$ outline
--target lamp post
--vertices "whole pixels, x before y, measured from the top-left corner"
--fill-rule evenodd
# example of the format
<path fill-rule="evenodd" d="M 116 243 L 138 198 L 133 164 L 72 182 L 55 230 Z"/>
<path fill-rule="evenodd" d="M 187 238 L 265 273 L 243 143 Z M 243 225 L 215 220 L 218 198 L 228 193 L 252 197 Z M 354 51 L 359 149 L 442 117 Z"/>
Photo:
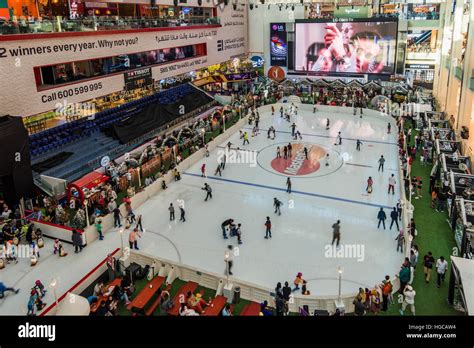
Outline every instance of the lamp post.
<path fill-rule="evenodd" d="M 85 210 L 86 220 L 86 225 L 88 226 L 90 225 L 88 211 L 88 201 L 86 198 L 83 203 L 84 203 Z"/>
<path fill-rule="evenodd" d="M 124 253 L 124 248 L 123 235 L 123 231 L 124 233 L 123 229 L 120 229 L 119 232 L 120 236 L 121 246 L 122 256 Z"/>
<path fill-rule="evenodd" d="M 205 145 L 205 128 L 203 128 L 201 129 L 202 139 L 203 145 Z"/>
<path fill-rule="evenodd" d="M 228 285 L 230 280 L 229 277 L 229 266 L 230 250 L 226 250 L 224 258 L 226 265 L 226 286 Z"/>
<path fill-rule="evenodd" d="M 338 287 L 338 302 L 341 302 L 341 289 L 342 275 L 343 271 L 342 267 L 338 267 L 339 286 Z"/>
<path fill-rule="evenodd" d="M 140 171 L 140 167 L 137 167 L 138 182 L 139 186 L 140 188 L 141 186 L 141 178 Z"/>

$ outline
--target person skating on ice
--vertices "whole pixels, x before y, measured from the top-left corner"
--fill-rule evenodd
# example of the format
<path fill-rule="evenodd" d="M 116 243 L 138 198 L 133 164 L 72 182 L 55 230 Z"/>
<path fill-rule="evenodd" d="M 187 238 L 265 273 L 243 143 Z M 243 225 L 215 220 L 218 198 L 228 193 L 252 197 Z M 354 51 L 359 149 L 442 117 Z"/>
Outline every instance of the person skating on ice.
<path fill-rule="evenodd" d="M 391 134 L 391 123 L 388 123 L 387 130 L 387 134 Z"/>
<path fill-rule="evenodd" d="M 227 148 L 229 152 L 231 150 L 231 146 L 234 144 L 229 141 L 227 144 Z"/>
<path fill-rule="evenodd" d="M 185 213 L 184 208 L 185 207 L 181 206 L 179 208 L 180 218 L 179 216 L 179 221 L 185 222 L 186 220 L 186 216 L 185 218 L 186 211 Z"/>
<path fill-rule="evenodd" d="M 329 130 L 330 128 L 330 120 L 331 119 L 327 118 L 326 123 L 326 130 Z"/>
<path fill-rule="evenodd" d="M 336 242 L 336 247 L 338 247 L 339 246 L 341 234 L 340 233 L 340 220 L 336 220 L 338 221 L 332 225 L 333 230 L 333 234 L 332 245 L 334 245 L 335 240 Z"/>
<path fill-rule="evenodd" d="M 283 117 L 284 111 L 283 106 L 281 106 L 279 110 L 280 114 L 280 117 Z"/>
<path fill-rule="evenodd" d="M 238 244 L 242 244 L 243 243 L 241 239 L 242 234 L 241 227 L 241 223 L 238 223 L 237 228 L 236 226 L 235 232 L 234 232 L 237 237 L 238 243 Z"/>
<path fill-rule="evenodd" d="M 205 172 L 206 168 L 206 164 L 204 163 L 201 167 L 201 177 L 206 177 L 206 173 Z"/>
<path fill-rule="evenodd" d="M 206 197 L 204 201 L 207 201 L 209 198 L 212 199 L 212 188 L 206 183 L 205 183 L 203 188 L 201 189 L 206 191 Z"/>
<path fill-rule="evenodd" d="M 288 143 L 287 147 L 288 151 L 288 157 L 291 158 L 292 156 L 292 147 L 291 143 Z"/>
<path fill-rule="evenodd" d="M 388 193 L 389 195 L 391 190 L 393 195 L 394 195 L 394 188 L 396 184 L 396 180 L 394 174 L 391 174 L 390 179 L 389 177 Z"/>
<path fill-rule="evenodd" d="M 233 264 L 233 246 L 229 244 L 225 253 L 224 258 L 226 265 L 226 269 L 225 274 L 228 275 L 233 275 L 232 271 L 231 271 Z"/>
<path fill-rule="evenodd" d="M 288 158 L 288 150 L 287 146 L 284 146 L 283 151 L 284 155 L 284 159 L 287 160 Z"/>
<path fill-rule="evenodd" d="M 175 219 L 175 209 L 172 202 L 171 204 L 170 202 L 170 205 L 168 209 L 170 213 L 170 221 L 176 220 Z"/>
<path fill-rule="evenodd" d="M 275 209 L 274 213 L 279 215 L 280 217 L 281 213 L 280 208 L 281 207 L 283 203 L 275 197 L 274 200 L 274 201 L 273 205 Z"/>
<path fill-rule="evenodd" d="M 272 238 L 271 231 L 271 224 L 270 217 L 267 216 L 266 219 L 266 221 L 264 225 L 266 229 L 266 234 L 264 238 L 266 239 L 271 238 Z"/>
<path fill-rule="evenodd" d="M 225 153 L 224 152 L 221 163 L 220 164 L 222 170 L 226 169 L 225 168 L 227 158 Z"/>
<path fill-rule="evenodd" d="M 377 216 L 378 220 L 378 230 L 380 227 L 381 222 L 382 224 L 384 229 L 386 229 L 385 221 L 387 217 L 385 212 L 382 207 L 381 207 L 379 211 Z"/>
<path fill-rule="evenodd" d="M 276 159 L 281 158 L 280 148 L 278 145 L 276 153 L 276 158 L 278 158 Z"/>
<path fill-rule="evenodd" d="M 366 192 L 369 194 L 371 194 L 373 190 L 373 181 L 372 177 L 369 177 L 367 181 L 367 185 Z"/>
<path fill-rule="evenodd" d="M 356 150 L 359 151 L 360 151 L 360 147 L 362 144 L 362 142 L 358 139 L 357 138 L 356 145 Z"/>
<path fill-rule="evenodd" d="M 397 242 L 397 248 L 396 250 L 398 253 L 399 249 L 402 254 L 403 252 L 403 247 L 405 239 L 404 235 L 403 230 L 399 230 L 399 232 L 396 238 L 395 239 Z"/>
<path fill-rule="evenodd" d="M 378 161 L 379 165 L 378 169 L 379 173 L 381 170 L 382 172 L 384 171 L 384 167 L 385 159 L 383 156 L 382 154 Z"/>
<path fill-rule="evenodd" d="M 301 140 L 302 140 L 302 136 L 300 132 L 298 131 L 300 130 L 297 130 L 294 137 L 294 140 L 297 140 L 299 138 Z"/>
<path fill-rule="evenodd" d="M 306 146 L 305 146 L 303 150 L 305 155 L 305 159 L 308 160 L 308 150 Z"/>
<path fill-rule="evenodd" d="M 234 221 L 233 219 L 227 219 L 221 224 L 223 236 L 224 239 L 228 239 L 227 232 L 226 234 L 226 229 L 227 227 L 232 225 Z"/>
<path fill-rule="evenodd" d="M 214 175 L 216 176 L 218 173 L 220 177 L 221 175 L 222 177 L 221 168 L 221 163 L 219 163 L 215 171 Z"/>
<path fill-rule="evenodd" d="M 398 213 L 396 207 L 394 207 L 390 214 L 391 219 L 390 230 L 391 230 L 394 223 L 396 224 L 397 230 L 399 230 L 398 217 Z"/>
<path fill-rule="evenodd" d="M 341 132 L 338 132 L 338 134 L 336 138 L 335 144 L 333 145 L 342 145 L 342 141 Z"/>
<path fill-rule="evenodd" d="M 291 193 L 291 191 L 292 185 L 291 180 L 289 176 L 286 181 L 286 185 L 287 187 L 286 191 L 287 193 Z"/>
<path fill-rule="evenodd" d="M 294 122 L 290 127 L 292 131 L 292 137 L 295 137 L 296 124 Z"/>
<path fill-rule="evenodd" d="M 243 145 L 247 144 L 245 143 L 249 144 L 249 140 L 247 139 L 249 139 L 248 134 L 247 132 L 244 132 L 244 136 Z"/>

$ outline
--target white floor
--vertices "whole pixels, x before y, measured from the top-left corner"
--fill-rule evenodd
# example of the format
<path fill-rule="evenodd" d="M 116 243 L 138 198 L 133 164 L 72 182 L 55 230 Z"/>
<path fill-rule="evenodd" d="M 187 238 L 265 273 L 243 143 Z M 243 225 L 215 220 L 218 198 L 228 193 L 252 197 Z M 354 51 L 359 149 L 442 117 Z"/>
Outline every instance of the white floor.
<path fill-rule="evenodd" d="M 269 163 L 275 158 L 276 147 L 292 142 L 290 124 L 279 116 L 261 113 L 260 127 L 262 131 L 258 137 L 250 137 L 250 144 L 243 146 L 238 133 L 229 138 L 236 148 L 258 151 L 256 167 L 241 163 L 227 163 L 222 178 L 214 176 L 219 151 L 223 150 L 225 143 L 184 173 L 180 182 L 172 183 L 169 188 L 136 209 L 135 214 L 143 214 L 143 222 L 146 230 L 138 245 L 144 252 L 214 272 L 224 273 L 224 253 L 228 244 L 237 245 L 236 237 L 223 240 L 220 224 L 229 217 L 242 224 L 243 244 L 239 246 L 239 256 L 234 257 L 234 277 L 273 289 L 278 281 L 291 283 L 298 272 L 302 272 L 313 295 L 338 295 L 338 267 L 342 267 L 342 293 L 353 293 L 360 287 L 368 287 L 380 282 L 386 274 L 393 275 L 397 273 L 403 258 L 402 253 L 396 253 L 396 229 L 377 229 L 377 212 L 382 205 L 388 215 L 400 196 L 398 191 L 393 195 L 387 195 L 388 179 L 393 172 L 398 182 L 396 133 L 386 134 L 387 120 L 365 117 L 361 119 L 350 114 L 306 113 L 300 112 L 293 120 L 304 139 L 297 142 L 321 147 L 309 156 L 314 160 L 322 151 L 330 153 L 330 165 L 306 175 L 292 177 L 293 193 L 285 193 L 286 176 L 273 169 Z M 94 243 L 78 255 L 74 254 L 62 259 L 52 256 L 48 248 L 41 250 L 47 257 L 34 268 L 29 267 L 26 259 L 1 271 L 0 275 L 8 286 L 13 284 L 26 290 L 17 295 L 10 295 L 0 303 L 0 314 L 21 314 L 26 312 L 27 292 L 37 278 L 47 281 L 56 275 L 61 279 L 58 290 L 59 295 L 68 289 L 111 251 L 120 246 L 119 233 L 109 230 L 104 241 Z M 350 244 L 364 251 L 362 257 L 328 257 L 325 247 L 332 242 L 332 223 L 341 219 L 341 251 Z M 281 216 L 274 215 L 272 206 L 274 196 L 284 202 Z M 265 216 L 270 216 L 273 224 L 272 239 L 265 239 Z M 205 192 L 200 189 L 206 181 L 213 188 L 213 199 L 204 203 Z M 186 223 L 179 222 L 178 200 L 185 201 Z M 365 191 L 368 176 L 374 179 L 374 191 L 369 197 Z M 168 209 L 170 202 L 176 207 L 176 221 L 170 223 Z M 386 159 L 384 172 L 377 172 L 378 160 L 382 153 Z M 274 126 L 277 132 L 275 140 L 267 139 L 266 128 Z M 334 146 L 335 138 L 340 130 L 343 138 L 342 146 Z M 201 178 L 200 170 L 202 163 L 206 163 L 208 178 Z M 358 137 L 363 142 L 362 151 L 357 152 L 355 142 Z M 325 130 L 327 116 L 331 121 L 331 130 Z M 52 301 L 52 295 L 48 293 L 47 301 Z M 397 128 L 392 122 L 392 131 Z"/>

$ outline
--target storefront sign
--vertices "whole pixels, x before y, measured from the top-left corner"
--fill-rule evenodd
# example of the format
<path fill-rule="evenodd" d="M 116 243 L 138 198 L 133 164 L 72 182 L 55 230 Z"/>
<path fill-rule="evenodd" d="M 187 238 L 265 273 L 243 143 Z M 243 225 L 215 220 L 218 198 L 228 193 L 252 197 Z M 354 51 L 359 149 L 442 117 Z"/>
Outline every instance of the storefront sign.
<path fill-rule="evenodd" d="M 268 72 L 268 77 L 273 80 L 279 82 L 283 81 L 286 77 L 286 73 L 285 72 L 281 67 L 277 66 L 274 66 L 270 68 Z"/>
<path fill-rule="evenodd" d="M 405 68 L 406 67 L 408 69 L 435 69 L 435 65 L 423 64 L 406 64 Z"/>
<path fill-rule="evenodd" d="M 273 66 L 287 66 L 287 61 L 288 47 L 287 42 L 286 23 L 271 23 L 270 38 L 270 51 L 271 59 L 270 64 Z"/>
<path fill-rule="evenodd" d="M 152 73 L 151 67 L 145 68 L 124 73 L 125 83 L 125 90 L 131 90 L 144 87 L 153 84 Z"/>
<path fill-rule="evenodd" d="M 334 12 L 334 17 L 337 18 L 365 18 L 369 17 L 369 7 L 365 6 L 350 6 L 346 7 L 340 7 L 335 9 Z"/>

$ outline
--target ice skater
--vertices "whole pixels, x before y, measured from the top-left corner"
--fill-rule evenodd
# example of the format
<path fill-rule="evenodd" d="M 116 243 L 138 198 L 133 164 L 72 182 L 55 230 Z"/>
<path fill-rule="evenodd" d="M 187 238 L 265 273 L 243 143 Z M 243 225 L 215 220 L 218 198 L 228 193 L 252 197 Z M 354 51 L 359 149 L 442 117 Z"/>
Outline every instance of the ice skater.
<path fill-rule="evenodd" d="M 391 123 L 388 123 L 387 130 L 387 134 L 391 134 Z"/>
<path fill-rule="evenodd" d="M 236 152 L 236 159 L 239 160 L 240 160 L 241 156 L 241 151 L 239 147 L 238 146 L 235 152 Z"/>
<path fill-rule="evenodd" d="M 201 167 L 201 177 L 206 177 L 206 173 L 205 172 L 206 168 L 206 164 L 204 163 Z"/>
<path fill-rule="evenodd" d="M 294 122 L 290 127 L 292 131 L 292 137 L 296 136 L 295 135 L 296 125 Z"/>
<path fill-rule="evenodd" d="M 221 175 L 222 177 L 221 168 L 221 163 L 218 163 L 218 165 L 215 171 L 214 175 L 216 176 L 218 173 L 220 177 Z"/>
<path fill-rule="evenodd" d="M 294 140 L 297 140 L 299 138 L 301 140 L 302 140 L 302 136 L 300 132 L 298 131 L 300 130 L 297 130 L 294 136 Z"/>
<path fill-rule="evenodd" d="M 305 146 L 303 150 L 305 155 L 305 159 L 308 160 L 308 150 L 306 146 Z"/>
<path fill-rule="evenodd" d="M 316 105 L 317 104 L 313 103 L 313 113 L 316 113 L 317 110 Z"/>
<path fill-rule="evenodd" d="M 271 231 L 271 224 L 270 217 L 267 216 L 266 219 L 266 221 L 264 225 L 266 229 L 266 234 L 264 238 L 266 239 L 271 238 L 272 238 Z"/>
<path fill-rule="evenodd" d="M 396 224 L 397 230 L 400 230 L 398 222 L 398 213 L 396 209 L 396 207 L 394 207 L 390 214 L 391 219 L 390 230 L 391 230 L 394 223 Z"/>
<path fill-rule="evenodd" d="M 176 220 L 175 219 L 175 209 L 172 203 L 170 203 L 170 205 L 168 209 L 170 213 L 170 221 Z"/>
<path fill-rule="evenodd" d="M 341 132 L 338 132 L 338 134 L 336 138 L 335 144 L 333 145 L 342 145 L 342 141 Z"/>
<path fill-rule="evenodd" d="M 326 123 L 326 130 L 329 130 L 330 128 L 330 122 L 329 118 L 327 118 Z"/>
<path fill-rule="evenodd" d="M 399 233 L 395 239 L 397 242 L 397 253 L 400 250 L 401 253 L 403 253 L 403 247 L 405 239 L 404 237 L 403 230 L 400 230 Z"/>
<path fill-rule="evenodd" d="M 226 231 L 227 227 L 229 227 L 233 224 L 234 220 L 232 219 L 227 219 L 221 224 L 223 236 L 224 239 L 228 239 L 228 237 Z"/>
<path fill-rule="evenodd" d="M 292 147 L 291 143 L 288 143 L 287 147 L 288 151 L 288 157 L 291 158 L 292 156 Z"/>
<path fill-rule="evenodd" d="M 180 211 L 180 220 L 178 220 L 184 222 L 186 221 L 185 216 L 185 211 L 183 206 L 181 206 L 179 207 Z"/>
<path fill-rule="evenodd" d="M 276 157 L 277 159 L 281 158 L 280 148 L 278 145 L 276 153 Z"/>
<path fill-rule="evenodd" d="M 336 220 L 338 221 L 332 225 L 333 231 L 333 236 L 332 245 L 334 245 L 335 240 L 336 242 L 336 247 L 338 247 L 339 246 L 341 234 L 340 233 L 340 220 Z"/>
<path fill-rule="evenodd" d="M 15 289 L 12 287 L 8 287 L 2 282 L 0 282 L 0 299 L 4 298 L 5 294 L 7 291 L 14 292 L 16 294 L 21 290 L 19 289 Z"/>
<path fill-rule="evenodd" d="M 285 161 L 287 158 L 288 160 L 288 150 L 287 146 L 284 146 L 283 150 L 284 156 Z"/>
<path fill-rule="evenodd" d="M 283 203 L 275 197 L 274 199 L 274 203 L 273 205 L 275 209 L 274 213 L 279 215 L 280 217 L 281 213 L 280 208 L 281 207 Z"/>
<path fill-rule="evenodd" d="M 227 148 L 229 152 L 231 150 L 231 146 L 234 144 L 229 141 L 227 144 Z"/>
<path fill-rule="evenodd" d="M 204 190 L 205 190 L 207 194 L 206 193 L 206 197 L 204 201 L 207 201 L 208 199 L 212 199 L 212 188 L 206 183 L 205 183 L 203 188 L 201 189 Z"/>
<path fill-rule="evenodd" d="M 225 168 L 227 158 L 225 153 L 224 152 L 222 159 L 221 164 L 220 162 L 221 168 L 223 171 Z"/>
<path fill-rule="evenodd" d="M 244 136 L 243 145 L 247 144 L 245 143 L 249 144 L 248 135 L 248 133 L 246 132 L 244 132 Z"/>
<path fill-rule="evenodd" d="M 378 217 L 378 226 L 377 228 L 379 229 L 381 223 L 383 224 L 383 228 L 386 229 L 385 221 L 387 217 L 385 212 L 381 206 L 379 213 L 378 211 L 377 219 Z"/>
<path fill-rule="evenodd" d="M 280 114 L 280 118 L 281 116 L 283 119 L 284 111 L 283 106 L 281 106 L 279 110 Z"/>
<path fill-rule="evenodd" d="M 373 181 L 372 177 L 369 177 L 367 181 L 367 185 L 366 192 L 369 194 L 371 194 L 373 190 Z"/>
<path fill-rule="evenodd" d="M 385 159 L 382 154 L 380 158 L 378 161 L 379 165 L 378 169 L 379 173 L 381 170 L 382 172 L 384 171 L 384 167 Z"/>
<path fill-rule="evenodd" d="M 393 195 L 394 195 L 394 188 L 396 184 L 396 180 L 394 174 L 391 174 L 390 179 L 389 177 L 388 193 L 389 195 L 391 190 Z M 396 209 L 395 207 L 394 209 Z"/>
<path fill-rule="evenodd" d="M 292 185 L 291 180 L 289 176 L 286 181 L 286 185 L 287 187 L 286 191 L 287 193 L 291 193 L 291 191 Z"/>
<path fill-rule="evenodd" d="M 241 223 L 238 223 L 237 227 L 234 230 L 234 235 L 237 236 L 238 244 L 242 244 L 243 243 L 241 239 L 242 234 L 241 229 Z"/>
<path fill-rule="evenodd" d="M 233 273 L 231 271 L 233 264 L 233 246 L 229 244 L 225 253 L 224 259 L 226 264 L 226 269 L 225 274 L 228 275 L 233 275 Z"/>
<path fill-rule="evenodd" d="M 356 150 L 359 151 L 360 151 L 360 147 L 362 144 L 362 142 L 358 139 L 357 138 L 356 145 Z"/>

